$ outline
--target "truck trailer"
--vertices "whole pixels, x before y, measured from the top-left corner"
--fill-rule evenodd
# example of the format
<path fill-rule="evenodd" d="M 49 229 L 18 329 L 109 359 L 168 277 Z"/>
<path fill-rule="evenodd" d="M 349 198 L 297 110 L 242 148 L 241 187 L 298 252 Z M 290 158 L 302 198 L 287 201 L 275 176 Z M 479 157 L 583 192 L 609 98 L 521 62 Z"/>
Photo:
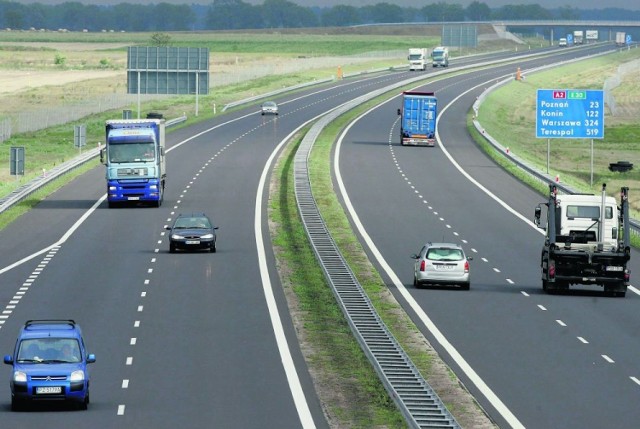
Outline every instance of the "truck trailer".
<path fill-rule="evenodd" d="M 107 196 L 108 206 L 113 208 L 117 203 L 134 202 L 147 202 L 157 207 L 162 204 L 164 193 L 166 177 L 165 150 L 165 119 L 137 119 L 132 120 L 106 120 L 106 145 L 100 154 L 101 162 L 106 165 Z"/>
<path fill-rule="evenodd" d="M 425 71 L 428 59 L 428 50 L 425 48 L 410 48 L 408 57 L 409 65 L 409 70 L 411 71 L 418 70 Z"/>
<path fill-rule="evenodd" d="M 397 113 L 401 116 L 400 127 L 400 139 L 401 145 L 410 145 L 435 146 L 435 137 L 437 114 L 437 99 L 433 92 L 406 91 L 402 93 L 402 107 L 398 109 Z"/>
<path fill-rule="evenodd" d="M 572 195 L 558 195 L 557 187 L 552 183 L 549 187 L 548 202 L 540 204 L 536 207 L 534 221 L 539 228 L 547 230 L 540 260 L 543 290 L 547 292 L 566 291 L 572 285 L 594 285 L 603 286 L 604 292 L 619 296 L 625 296 L 630 278 L 629 262 L 630 258 L 630 234 L 628 194 L 628 187 L 621 187 L 619 207 L 614 198 L 606 195 L 606 184 L 603 184 L 601 195 L 576 194 Z M 547 220 L 546 225 L 541 225 L 542 206 L 546 206 Z"/>
<path fill-rule="evenodd" d="M 624 32 L 616 32 L 616 38 L 615 42 L 617 46 L 622 46 L 626 45 L 626 33 Z"/>

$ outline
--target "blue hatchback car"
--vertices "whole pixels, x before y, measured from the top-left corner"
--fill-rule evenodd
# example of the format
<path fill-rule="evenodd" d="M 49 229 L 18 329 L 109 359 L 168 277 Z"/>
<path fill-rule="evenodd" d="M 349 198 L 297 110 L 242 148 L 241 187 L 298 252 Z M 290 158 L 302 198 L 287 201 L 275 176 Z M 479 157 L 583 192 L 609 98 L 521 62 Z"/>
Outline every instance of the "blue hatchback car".
<path fill-rule="evenodd" d="M 4 356 L 4 363 L 13 367 L 10 383 L 11 391 L 11 406 L 13 411 L 21 409 L 23 405 L 39 401 L 65 401 L 76 404 L 80 409 L 86 410 L 89 403 L 89 393 L 90 379 L 87 364 L 94 363 L 96 359 L 94 354 L 87 354 L 80 327 L 74 320 L 28 320 L 20 331 L 13 354 Z"/>

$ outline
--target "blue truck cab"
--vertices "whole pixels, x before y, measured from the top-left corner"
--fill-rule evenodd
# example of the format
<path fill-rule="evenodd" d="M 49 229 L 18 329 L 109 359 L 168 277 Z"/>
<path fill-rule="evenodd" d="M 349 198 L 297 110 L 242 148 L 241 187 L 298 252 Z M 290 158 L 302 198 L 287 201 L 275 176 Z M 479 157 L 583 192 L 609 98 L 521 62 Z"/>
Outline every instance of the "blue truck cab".
<path fill-rule="evenodd" d="M 106 120 L 106 145 L 101 154 L 101 162 L 106 165 L 107 199 L 109 207 L 126 202 L 147 202 L 159 207 L 163 199 L 166 176 L 165 149 L 165 119 L 135 119 L 133 120 Z"/>
<path fill-rule="evenodd" d="M 433 92 L 406 91 L 402 93 L 402 107 L 398 109 L 398 113 L 401 117 L 400 129 L 401 139 L 401 145 L 410 145 L 435 146 L 435 138 L 437 114 L 437 99 Z"/>
<path fill-rule="evenodd" d="M 11 408 L 15 411 L 30 403 L 49 401 L 64 401 L 76 404 L 81 409 L 87 409 L 89 398 L 90 377 L 87 365 L 96 361 L 95 354 L 87 354 L 80 326 L 74 320 L 28 320 L 20 330 L 15 346 L 13 354 L 4 356 L 4 363 L 13 367 L 10 380 L 11 394 Z"/>

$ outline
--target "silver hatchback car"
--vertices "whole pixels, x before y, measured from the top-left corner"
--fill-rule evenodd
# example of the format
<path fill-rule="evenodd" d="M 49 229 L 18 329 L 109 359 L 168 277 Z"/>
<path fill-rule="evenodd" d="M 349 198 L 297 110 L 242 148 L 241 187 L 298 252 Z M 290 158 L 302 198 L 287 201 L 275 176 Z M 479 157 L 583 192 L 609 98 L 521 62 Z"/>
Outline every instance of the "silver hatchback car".
<path fill-rule="evenodd" d="M 412 258 L 416 260 L 414 272 L 414 286 L 418 288 L 424 285 L 434 284 L 443 285 L 458 285 L 463 289 L 468 290 L 470 287 L 470 266 L 469 262 L 473 258 L 466 256 L 461 246 L 451 243 L 427 243 L 422 248 L 419 254 L 412 255 Z"/>

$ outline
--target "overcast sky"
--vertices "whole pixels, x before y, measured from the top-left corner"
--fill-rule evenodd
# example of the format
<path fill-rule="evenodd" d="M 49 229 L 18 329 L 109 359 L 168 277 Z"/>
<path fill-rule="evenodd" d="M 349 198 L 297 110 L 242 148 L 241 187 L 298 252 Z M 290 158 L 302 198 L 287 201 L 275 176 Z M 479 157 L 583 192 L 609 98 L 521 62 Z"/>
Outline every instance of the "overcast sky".
<path fill-rule="evenodd" d="M 490 8 L 496 8 L 508 4 L 539 4 L 543 7 L 549 9 L 567 5 L 575 8 L 586 9 L 619 8 L 631 10 L 640 10 L 640 1 L 634 0 L 608 0 L 604 2 L 600 0 L 561 1 L 553 0 L 530 0 L 525 1 L 519 0 L 478 0 L 482 3 L 486 3 Z M 428 4 L 437 3 L 444 0 L 288 0 L 302 6 L 332 6 L 338 4 L 346 4 L 358 7 L 384 2 L 395 4 L 404 7 L 411 6 L 420 8 Z M 78 0 L 84 4 L 109 4 L 128 3 L 145 4 L 165 2 L 175 4 L 210 4 L 214 0 L 90 0 Z M 30 4 L 28 3 L 59 4 L 70 0 L 10 0 L 19 3 Z M 446 3 L 456 3 L 466 7 L 473 0 L 450 0 Z M 242 0 L 251 4 L 262 4 L 264 0 Z"/>

